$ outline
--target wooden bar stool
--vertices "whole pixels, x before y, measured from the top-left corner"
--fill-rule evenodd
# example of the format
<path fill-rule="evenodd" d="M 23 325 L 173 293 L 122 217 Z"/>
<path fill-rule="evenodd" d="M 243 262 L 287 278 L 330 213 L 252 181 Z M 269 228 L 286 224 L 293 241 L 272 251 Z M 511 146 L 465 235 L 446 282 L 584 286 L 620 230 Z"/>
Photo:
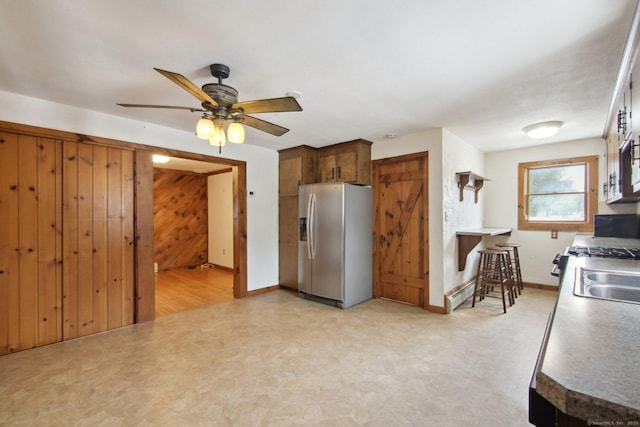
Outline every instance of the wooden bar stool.
<path fill-rule="evenodd" d="M 504 250 L 510 251 L 514 254 L 511 256 L 512 268 L 514 272 L 514 277 L 516 281 L 517 289 L 519 294 L 521 294 L 523 289 L 523 283 L 521 271 L 519 258 L 518 249 L 521 245 L 514 243 L 497 243 L 496 246 Z"/>
<path fill-rule="evenodd" d="M 518 298 L 519 289 L 513 257 L 511 255 L 511 247 L 506 247 L 502 248 L 498 247 L 499 248 L 488 248 L 500 251 L 506 251 L 506 258 L 505 263 L 507 268 L 506 269 L 509 281 L 508 285 L 509 285 L 512 291 L 513 296 L 515 305 L 515 298 Z"/>
<path fill-rule="evenodd" d="M 507 298 L 510 306 L 514 304 L 513 282 L 509 275 L 510 264 L 508 261 L 508 252 L 504 250 L 492 249 L 484 249 L 479 251 L 480 257 L 477 270 L 476 281 L 474 287 L 474 294 L 472 303 L 472 307 L 475 307 L 476 297 L 480 302 L 486 297 L 502 298 L 503 312 L 506 313 L 507 309 Z"/>

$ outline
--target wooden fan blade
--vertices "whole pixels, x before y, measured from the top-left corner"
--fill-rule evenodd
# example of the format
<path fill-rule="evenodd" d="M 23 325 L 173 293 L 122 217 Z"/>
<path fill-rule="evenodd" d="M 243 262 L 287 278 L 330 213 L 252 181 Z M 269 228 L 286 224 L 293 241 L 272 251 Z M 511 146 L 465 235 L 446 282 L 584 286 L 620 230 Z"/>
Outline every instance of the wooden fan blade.
<path fill-rule="evenodd" d="M 155 108 L 170 109 L 174 109 L 187 110 L 193 112 L 205 112 L 208 110 L 194 108 L 190 107 L 172 106 L 160 105 L 136 104 L 130 104 L 118 103 L 117 105 L 125 107 L 144 108 Z"/>
<path fill-rule="evenodd" d="M 302 109 L 295 98 L 289 96 L 287 97 L 275 98 L 242 102 L 232 105 L 231 109 L 241 108 L 244 112 L 248 114 L 272 112 L 302 111 Z"/>
<path fill-rule="evenodd" d="M 177 73 L 172 72 L 164 70 L 157 68 L 153 68 L 157 71 L 184 89 L 197 98 L 202 102 L 206 102 L 210 103 L 214 107 L 218 105 L 216 101 L 211 98 L 211 97 L 196 86 L 185 77 Z"/>
<path fill-rule="evenodd" d="M 284 134 L 290 130 L 284 127 L 250 116 L 242 116 L 242 120 L 241 123 L 276 136 L 280 136 Z"/>

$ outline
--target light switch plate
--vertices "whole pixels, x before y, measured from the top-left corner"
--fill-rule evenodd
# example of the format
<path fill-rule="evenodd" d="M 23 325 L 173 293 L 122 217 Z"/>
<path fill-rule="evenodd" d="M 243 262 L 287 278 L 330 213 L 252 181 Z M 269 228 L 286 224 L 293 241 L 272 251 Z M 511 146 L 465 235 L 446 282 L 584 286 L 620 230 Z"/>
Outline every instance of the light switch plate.
<path fill-rule="evenodd" d="M 551 239 L 557 239 L 558 237 L 558 231 L 552 230 L 551 233 Z"/>

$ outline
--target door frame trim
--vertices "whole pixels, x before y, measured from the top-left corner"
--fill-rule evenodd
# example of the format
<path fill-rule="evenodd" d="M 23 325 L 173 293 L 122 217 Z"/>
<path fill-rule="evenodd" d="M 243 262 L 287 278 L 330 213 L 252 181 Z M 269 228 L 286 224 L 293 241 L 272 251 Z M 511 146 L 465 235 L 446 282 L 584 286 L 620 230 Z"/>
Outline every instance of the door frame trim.
<path fill-rule="evenodd" d="M 136 276 L 135 293 L 136 297 L 135 310 L 135 324 L 155 319 L 155 286 L 153 272 L 153 203 L 148 203 L 149 197 L 153 198 L 153 166 L 150 154 L 164 154 L 169 156 L 220 164 L 231 165 L 233 175 L 234 261 L 234 298 L 241 298 L 247 296 L 247 205 L 246 162 L 200 154 L 95 136 L 4 121 L 0 121 L 0 130 L 8 132 L 56 139 L 133 150 L 135 159 L 134 165 L 136 177 L 134 201 L 135 209 L 135 234 L 137 241 L 135 248 L 135 272 Z"/>

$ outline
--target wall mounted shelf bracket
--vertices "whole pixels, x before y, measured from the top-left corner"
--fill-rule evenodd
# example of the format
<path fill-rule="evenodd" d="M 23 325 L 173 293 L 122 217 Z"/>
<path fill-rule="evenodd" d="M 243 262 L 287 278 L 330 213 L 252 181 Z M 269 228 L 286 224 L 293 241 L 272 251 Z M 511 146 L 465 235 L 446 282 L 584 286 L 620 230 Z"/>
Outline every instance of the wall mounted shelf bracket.
<path fill-rule="evenodd" d="M 484 181 L 491 181 L 488 179 L 473 173 L 470 171 L 466 171 L 464 172 L 457 172 L 456 175 L 458 178 L 458 185 L 460 192 L 460 201 L 463 201 L 464 197 L 464 190 L 470 190 L 474 192 L 474 202 L 477 203 L 478 201 L 478 194 L 479 190 L 483 187 Z"/>

